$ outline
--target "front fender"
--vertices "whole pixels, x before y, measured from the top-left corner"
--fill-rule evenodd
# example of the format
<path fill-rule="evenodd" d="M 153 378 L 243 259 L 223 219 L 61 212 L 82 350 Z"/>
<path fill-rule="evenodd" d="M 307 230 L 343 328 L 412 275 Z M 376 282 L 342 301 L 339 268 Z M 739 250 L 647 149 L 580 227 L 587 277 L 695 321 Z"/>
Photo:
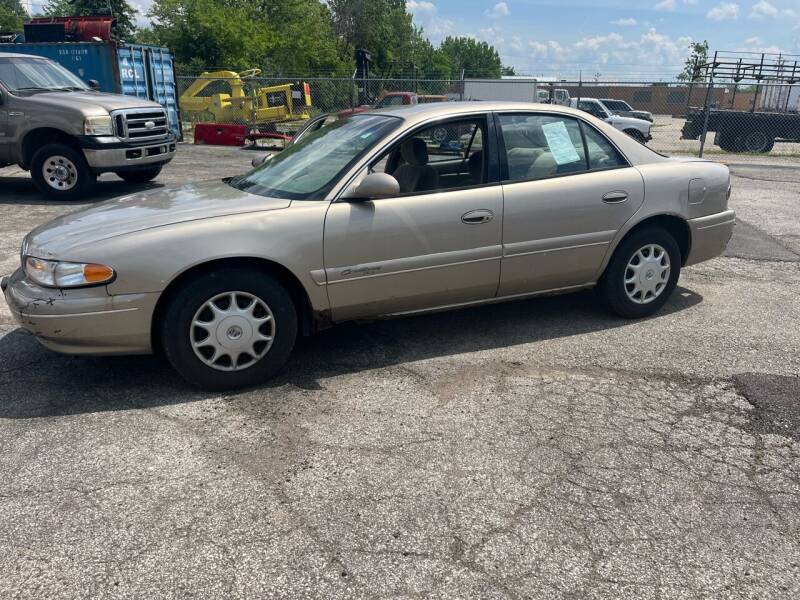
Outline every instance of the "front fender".
<path fill-rule="evenodd" d="M 171 282 L 187 271 L 204 263 L 224 259 L 247 258 L 265 259 L 281 265 L 293 274 L 304 288 L 315 311 L 328 311 L 329 305 L 324 283 L 315 281 L 311 273 L 323 270 L 323 225 L 328 202 L 304 201 L 294 203 L 286 209 L 202 219 L 152 228 L 107 239 L 95 244 L 88 244 L 70 251 L 71 260 L 103 263 L 115 268 L 117 279 L 106 288 L 111 295 L 163 292 Z"/>

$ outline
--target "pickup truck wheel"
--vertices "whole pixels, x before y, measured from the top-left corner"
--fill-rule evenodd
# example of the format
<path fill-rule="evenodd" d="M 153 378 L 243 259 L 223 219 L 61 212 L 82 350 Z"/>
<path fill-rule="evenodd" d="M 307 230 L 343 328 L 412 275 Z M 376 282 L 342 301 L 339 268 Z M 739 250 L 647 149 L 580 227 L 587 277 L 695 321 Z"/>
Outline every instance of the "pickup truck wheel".
<path fill-rule="evenodd" d="M 117 176 L 129 183 L 139 184 L 148 182 L 156 178 L 162 170 L 162 165 L 158 165 L 154 167 L 143 168 L 129 171 L 121 171 L 116 173 Z"/>
<path fill-rule="evenodd" d="M 244 268 L 226 268 L 192 279 L 173 295 L 163 313 L 160 325 L 161 341 L 165 356 L 182 377 L 195 386 L 216 391 L 246 387 L 258 384 L 275 374 L 287 361 L 296 341 L 298 325 L 297 311 L 291 297 L 284 287 L 264 273 Z"/>
<path fill-rule="evenodd" d="M 748 133 L 745 137 L 743 143 L 745 151 L 756 153 L 768 153 L 773 149 L 775 140 L 765 132 L 760 130 L 756 130 Z"/>
<path fill-rule="evenodd" d="M 640 318 L 652 315 L 660 309 L 669 298 L 677 284 L 681 265 L 681 256 L 679 247 L 672 235 L 662 228 L 648 227 L 636 232 L 622 242 L 615 252 L 598 286 L 599 295 L 610 310 L 620 316 L 627 318 Z"/>
<path fill-rule="evenodd" d="M 31 175 L 35 185 L 45 195 L 56 200 L 73 200 L 81 198 L 89 192 L 96 182 L 96 174 L 91 171 L 82 153 L 68 146 L 61 144 L 48 144 L 36 151 L 31 160 Z"/>

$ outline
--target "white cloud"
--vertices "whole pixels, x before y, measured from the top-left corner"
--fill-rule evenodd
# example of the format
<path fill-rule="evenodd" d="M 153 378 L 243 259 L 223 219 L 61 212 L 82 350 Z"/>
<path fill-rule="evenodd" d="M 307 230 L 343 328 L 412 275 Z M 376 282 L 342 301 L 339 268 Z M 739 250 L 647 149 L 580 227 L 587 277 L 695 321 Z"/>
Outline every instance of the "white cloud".
<path fill-rule="evenodd" d="M 744 40 L 744 43 L 748 45 L 757 45 L 761 43 L 761 39 L 757 36 L 753 36 Z"/>
<path fill-rule="evenodd" d="M 749 17 L 752 18 L 774 18 L 778 16 L 779 10 L 773 5 L 766 0 L 761 0 L 753 5 Z"/>
<path fill-rule="evenodd" d="M 485 15 L 491 18 L 501 18 L 509 15 L 510 11 L 508 6 L 506 2 L 497 2 L 491 10 L 486 10 Z"/>
<path fill-rule="evenodd" d="M 676 0 L 662 0 L 655 5 L 655 10 L 659 11 L 663 11 L 670 12 L 675 10 L 676 6 Z"/>
<path fill-rule="evenodd" d="M 739 12 L 739 5 L 734 3 L 721 2 L 720 4 L 712 8 L 707 12 L 706 17 L 707 18 L 714 21 L 733 20 L 738 18 Z"/>
<path fill-rule="evenodd" d="M 621 18 L 614 21 L 611 21 L 610 24 L 622 27 L 626 27 L 633 26 L 637 25 L 637 22 L 635 18 Z"/>
<path fill-rule="evenodd" d="M 432 2 L 422 1 L 419 2 L 415 0 L 407 0 L 406 5 L 407 11 L 413 14 L 422 13 L 431 13 L 436 12 L 436 7 Z"/>
<path fill-rule="evenodd" d="M 425 36 L 435 42 L 440 40 L 453 31 L 454 24 L 451 20 L 442 18 L 438 14 L 437 8 L 433 2 L 413 0 L 407 0 L 406 4 L 406 8 L 409 13 L 413 15 L 415 23 L 422 27 Z"/>
<path fill-rule="evenodd" d="M 602 69 L 601 65 L 630 64 L 632 55 L 636 57 L 636 62 L 642 65 L 653 66 L 660 66 L 667 70 L 676 69 L 677 74 L 687 54 L 687 47 L 691 40 L 687 37 L 673 38 L 660 33 L 655 28 L 651 28 L 637 37 L 627 38 L 616 32 L 606 34 L 586 37 L 570 45 L 563 46 L 557 41 L 529 40 L 528 45 L 528 56 L 539 63 L 546 63 L 555 69 L 566 68 L 573 69 L 577 65 L 594 65 Z"/>

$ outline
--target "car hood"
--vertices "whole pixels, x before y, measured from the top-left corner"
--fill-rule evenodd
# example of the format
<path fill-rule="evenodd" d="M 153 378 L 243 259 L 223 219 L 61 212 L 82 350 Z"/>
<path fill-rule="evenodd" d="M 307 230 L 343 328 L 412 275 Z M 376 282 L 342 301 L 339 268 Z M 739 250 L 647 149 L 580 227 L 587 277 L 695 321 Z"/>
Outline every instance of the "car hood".
<path fill-rule="evenodd" d="M 110 112 L 115 110 L 137 108 L 162 108 L 158 103 L 141 98 L 122 95 L 89 91 L 84 92 L 74 91 L 59 91 L 54 92 L 39 92 L 26 97 L 26 102 L 34 104 L 55 105 L 80 110 L 84 112 L 93 113 L 100 109 Z"/>
<path fill-rule="evenodd" d="M 23 253 L 43 258 L 70 258 L 65 254 L 71 249 L 126 234 L 188 221 L 285 208 L 289 206 L 290 200 L 258 196 L 238 190 L 221 181 L 210 181 L 177 187 L 147 191 L 100 203 L 92 207 L 65 215 L 38 227 L 28 234 L 23 245 Z"/>
<path fill-rule="evenodd" d="M 648 121 L 631 117 L 627 117 L 616 115 L 612 115 L 612 119 L 615 124 L 635 126 L 642 127 L 647 127 L 649 128 L 651 124 Z"/>

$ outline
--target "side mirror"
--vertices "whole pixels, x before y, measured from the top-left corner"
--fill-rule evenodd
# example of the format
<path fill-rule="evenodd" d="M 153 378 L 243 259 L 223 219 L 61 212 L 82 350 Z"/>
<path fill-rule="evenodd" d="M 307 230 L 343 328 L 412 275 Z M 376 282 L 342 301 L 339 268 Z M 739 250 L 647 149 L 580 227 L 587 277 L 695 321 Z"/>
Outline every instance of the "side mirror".
<path fill-rule="evenodd" d="M 273 157 L 273 153 L 265 153 L 267 154 L 258 155 L 252 159 L 251 164 L 254 168 L 260 166 L 268 160 Z"/>
<path fill-rule="evenodd" d="M 398 182 L 392 175 L 385 173 L 370 173 L 363 178 L 360 182 L 346 191 L 341 197 L 346 200 L 367 200 L 394 197 L 400 194 L 400 187 Z"/>
<path fill-rule="evenodd" d="M 89 85 L 92 90 L 98 90 L 100 89 L 100 85 L 98 81 L 94 79 L 90 79 L 88 82 Z"/>

